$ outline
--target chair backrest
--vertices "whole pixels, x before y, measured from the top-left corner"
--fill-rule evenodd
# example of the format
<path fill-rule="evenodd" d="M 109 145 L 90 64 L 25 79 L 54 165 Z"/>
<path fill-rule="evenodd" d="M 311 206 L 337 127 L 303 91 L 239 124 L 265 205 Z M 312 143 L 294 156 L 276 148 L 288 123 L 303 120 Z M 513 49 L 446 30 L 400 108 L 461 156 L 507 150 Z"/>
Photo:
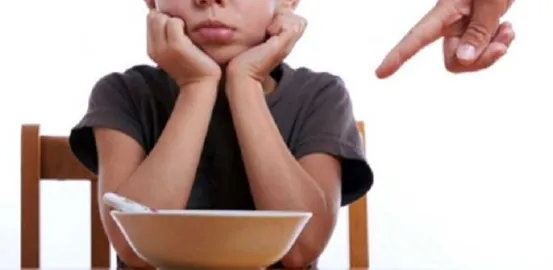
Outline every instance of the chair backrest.
<path fill-rule="evenodd" d="M 349 259 L 351 268 L 369 268 L 369 256 L 368 233 L 368 228 L 367 197 L 366 195 L 349 205 L 348 210 L 349 222 Z M 364 122 L 358 122 L 358 128 L 363 140 L 364 147 L 366 147 L 365 140 L 365 131 Z"/>
<path fill-rule="evenodd" d="M 23 125 L 21 131 L 21 268 L 40 268 L 40 221 L 40 180 L 80 181 L 91 181 L 90 193 L 91 217 L 91 268 L 110 268 L 110 244 L 104 232 L 99 213 L 97 177 L 88 170 L 75 158 L 70 149 L 67 137 L 57 136 L 48 136 L 40 135 L 39 125 Z M 349 206 L 349 241 L 350 267 L 365 268 L 369 267 L 368 246 L 367 200 L 365 196 Z M 365 132 L 363 122 L 359 122 L 358 127 L 363 139 L 365 144 Z"/>
<path fill-rule="evenodd" d="M 91 197 L 91 267 L 106 268 L 110 266 L 110 246 L 102 226 L 99 214 L 98 201 L 97 178 L 76 160 L 70 149 L 67 137 L 51 136 L 40 136 L 39 125 L 23 125 L 21 131 L 21 258 L 21 268 L 40 268 L 40 225 L 39 221 L 40 213 L 40 180 L 52 180 L 91 181 Z"/>

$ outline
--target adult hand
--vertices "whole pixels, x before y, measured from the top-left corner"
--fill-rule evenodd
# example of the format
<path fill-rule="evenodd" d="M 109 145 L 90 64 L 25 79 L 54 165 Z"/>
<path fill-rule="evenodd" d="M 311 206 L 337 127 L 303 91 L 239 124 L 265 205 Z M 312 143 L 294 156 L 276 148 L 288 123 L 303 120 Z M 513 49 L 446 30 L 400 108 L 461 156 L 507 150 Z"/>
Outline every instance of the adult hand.
<path fill-rule="evenodd" d="M 490 67 L 506 53 L 515 36 L 511 24 L 506 22 L 500 24 L 500 20 L 515 0 L 440 0 L 408 33 L 385 58 L 376 71 L 377 78 L 387 78 L 396 72 L 401 66 L 422 49 L 443 36 L 443 46 L 444 62 L 447 70 L 456 73 L 476 71 Z"/>

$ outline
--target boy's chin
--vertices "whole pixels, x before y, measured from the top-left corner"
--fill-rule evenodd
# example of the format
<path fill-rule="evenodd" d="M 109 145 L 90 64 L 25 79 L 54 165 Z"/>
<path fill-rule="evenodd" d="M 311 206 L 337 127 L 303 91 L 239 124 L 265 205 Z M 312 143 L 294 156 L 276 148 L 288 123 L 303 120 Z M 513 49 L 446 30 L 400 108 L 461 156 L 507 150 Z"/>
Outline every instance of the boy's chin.
<path fill-rule="evenodd" d="M 204 48 L 204 52 L 210 57 L 218 64 L 221 66 L 225 66 L 226 65 L 233 59 L 242 53 L 247 50 L 247 48 L 227 47 L 221 47 L 219 48 L 210 48 L 208 49 Z"/>

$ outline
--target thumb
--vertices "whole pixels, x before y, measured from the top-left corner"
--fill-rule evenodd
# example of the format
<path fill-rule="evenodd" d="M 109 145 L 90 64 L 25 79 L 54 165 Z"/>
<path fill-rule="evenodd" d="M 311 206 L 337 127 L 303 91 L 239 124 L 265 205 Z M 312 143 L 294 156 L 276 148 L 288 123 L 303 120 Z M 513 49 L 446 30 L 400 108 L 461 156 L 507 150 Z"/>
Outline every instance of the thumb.
<path fill-rule="evenodd" d="M 476 61 L 492 39 L 499 24 L 499 21 L 506 9 L 506 0 L 473 0 L 471 16 L 469 23 L 461 39 L 460 45 L 457 50 L 456 55 L 460 63 L 464 65 L 470 65 Z"/>

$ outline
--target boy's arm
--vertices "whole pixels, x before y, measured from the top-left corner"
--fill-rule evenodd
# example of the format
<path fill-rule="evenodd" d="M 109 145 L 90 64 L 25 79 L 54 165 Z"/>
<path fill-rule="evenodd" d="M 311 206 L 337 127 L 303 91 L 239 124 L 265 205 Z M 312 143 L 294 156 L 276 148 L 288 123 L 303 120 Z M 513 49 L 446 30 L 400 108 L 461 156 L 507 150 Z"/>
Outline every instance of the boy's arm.
<path fill-rule="evenodd" d="M 332 156 L 320 153 L 307 155 L 297 161 L 283 140 L 267 106 L 261 84 L 257 81 L 247 77 L 229 77 L 227 81 L 227 93 L 235 127 L 256 208 L 266 210 L 296 210 L 313 212 L 313 216 L 290 251 L 282 260 L 285 267 L 300 268 L 310 265 L 319 256 L 326 245 L 332 233 L 340 205 L 341 196 L 341 174 L 339 161 Z"/>
<path fill-rule="evenodd" d="M 113 129 L 101 128 L 95 128 L 94 133 L 97 146 L 100 188 L 100 194 L 107 192 L 116 192 L 122 195 L 154 208 L 169 209 L 181 209 L 186 207 L 195 175 L 216 96 L 217 82 L 204 82 L 192 85 L 181 90 L 173 111 L 165 128 L 150 154 L 146 156 L 141 146 L 134 140 L 123 133 Z M 101 210 L 102 220 L 109 238 L 121 259 L 131 267 L 142 267 L 146 265 L 131 249 L 114 222 L 109 215 L 110 208 L 102 205 Z"/>

